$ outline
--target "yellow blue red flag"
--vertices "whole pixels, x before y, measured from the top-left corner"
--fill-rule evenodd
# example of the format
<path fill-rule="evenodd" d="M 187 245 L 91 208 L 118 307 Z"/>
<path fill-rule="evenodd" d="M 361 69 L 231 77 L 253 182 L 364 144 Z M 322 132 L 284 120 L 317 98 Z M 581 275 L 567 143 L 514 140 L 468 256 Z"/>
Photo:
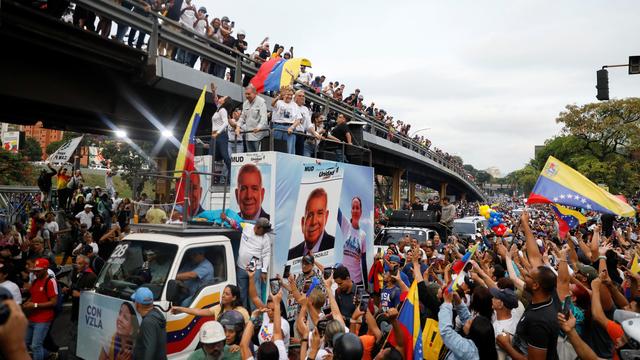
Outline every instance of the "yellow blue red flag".
<path fill-rule="evenodd" d="M 551 206 L 556 216 L 558 222 L 559 228 L 559 234 L 560 238 L 564 238 L 570 229 L 575 229 L 579 225 L 587 222 L 587 218 L 578 211 L 569 209 L 563 206 L 556 204 L 551 205 Z"/>
<path fill-rule="evenodd" d="M 177 203 L 183 203 L 186 180 L 186 173 L 195 170 L 194 156 L 195 150 L 195 138 L 197 130 L 202 114 L 205 102 L 206 90 L 206 85 L 202 91 L 183 136 L 176 162 L 174 177 L 181 177 L 176 186 L 176 197 Z M 198 183 L 199 185 L 199 175 L 195 174 L 191 174 L 190 179 L 192 185 Z M 199 205 L 199 204 L 190 204 L 189 209 L 189 215 L 194 215 L 195 211 Z"/>
<path fill-rule="evenodd" d="M 592 182 L 583 175 L 550 155 L 528 199 L 527 203 L 553 203 L 605 213 L 628 217 L 634 216 L 635 212 L 633 208 L 618 198 Z"/>
<path fill-rule="evenodd" d="M 418 293 L 418 282 L 414 280 L 403 304 L 398 317 L 398 321 L 404 334 L 405 350 L 404 359 L 409 360 L 423 360 L 423 348 L 422 329 L 420 319 L 420 305 Z M 396 345 L 395 333 L 391 332 L 388 339 L 390 344 Z"/>

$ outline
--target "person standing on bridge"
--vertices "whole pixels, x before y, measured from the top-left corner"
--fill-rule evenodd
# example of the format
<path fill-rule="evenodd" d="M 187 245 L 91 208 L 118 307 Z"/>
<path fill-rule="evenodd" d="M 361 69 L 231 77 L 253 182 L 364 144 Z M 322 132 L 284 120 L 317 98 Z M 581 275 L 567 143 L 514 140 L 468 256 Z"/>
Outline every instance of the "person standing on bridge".
<path fill-rule="evenodd" d="M 242 107 L 242 112 L 238 121 L 238 125 L 235 130 L 236 136 L 240 136 L 242 131 L 246 131 L 246 152 L 256 152 L 261 151 L 260 146 L 262 138 L 264 138 L 266 132 L 261 130 L 268 129 L 267 114 L 267 109 L 265 100 L 257 95 L 256 88 L 250 84 L 245 89 L 245 100 Z"/>
<path fill-rule="evenodd" d="M 352 137 L 348 126 L 346 117 L 342 114 L 339 114 L 337 118 L 337 124 L 331 131 L 327 137 L 332 140 L 337 141 L 351 145 L 352 143 Z M 339 146 L 336 150 L 337 160 L 339 162 L 348 162 L 345 155 L 343 146 Z"/>
<path fill-rule="evenodd" d="M 456 216 L 456 209 L 454 204 L 450 204 L 448 197 L 443 197 L 442 202 L 442 213 L 441 218 L 439 222 L 446 226 L 446 233 L 444 237 L 445 239 L 451 231 L 453 226 L 453 222 Z"/>
<path fill-rule="evenodd" d="M 272 102 L 273 111 L 272 116 L 273 129 L 275 130 L 273 136 L 275 140 L 282 140 L 286 141 L 287 147 L 287 153 L 291 154 L 295 154 L 296 144 L 296 137 L 293 132 L 302 120 L 302 117 L 297 104 L 292 101 L 293 97 L 293 88 L 289 86 L 282 88 L 280 94 Z"/>

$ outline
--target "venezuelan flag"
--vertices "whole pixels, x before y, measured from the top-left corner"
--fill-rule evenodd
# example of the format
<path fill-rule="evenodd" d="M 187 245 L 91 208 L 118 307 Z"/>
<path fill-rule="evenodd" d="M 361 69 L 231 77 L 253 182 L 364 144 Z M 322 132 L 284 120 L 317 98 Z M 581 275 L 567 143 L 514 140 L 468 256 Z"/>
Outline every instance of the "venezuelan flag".
<path fill-rule="evenodd" d="M 251 80 L 250 82 L 256 89 L 258 93 L 262 93 L 266 91 L 277 91 L 283 86 L 291 84 L 292 77 L 297 78 L 299 74 L 301 65 L 311 67 L 311 63 L 308 59 L 302 58 L 294 58 L 287 60 L 280 58 L 275 58 L 269 60 L 262 64 L 257 73 Z"/>
<path fill-rule="evenodd" d="M 558 222 L 559 228 L 559 234 L 560 238 L 564 238 L 569 230 L 576 228 L 580 224 L 586 223 L 587 220 L 586 217 L 579 212 L 574 210 L 572 210 L 557 204 L 550 205 L 555 213 Z"/>
<path fill-rule="evenodd" d="M 616 197 L 592 182 L 583 175 L 550 155 L 528 199 L 527 203 L 554 203 L 621 216 L 630 217 L 636 213 L 633 208 Z"/>
<path fill-rule="evenodd" d="M 184 196 L 184 189 L 186 182 L 186 171 L 194 171 L 195 169 L 194 159 L 195 147 L 195 136 L 202 114 L 205 102 L 206 90 L 206 85 L 202 91 L 183 136 L 176 162 L 174 177 L 182 177 L 176 184 L 176 198 L 178 203 L 182 203 Z M 199 175 L 195 174 L 191 174 L 192 184 L 195 176 L 199 179 Z"/>
<path fill-rule="evenodd" d="M 403 304 L 398 317 L 398 321 L 404 334 L 405 349 L 404 360 L 423 360 L 423 348 L 422 329 L 420 319 L 418 288 L 418 283 L 414 280 L 409 290 L 407 297 Z M 397 344 L 394 333 L 391 331 L 388 341 L 393 345 Z"/>

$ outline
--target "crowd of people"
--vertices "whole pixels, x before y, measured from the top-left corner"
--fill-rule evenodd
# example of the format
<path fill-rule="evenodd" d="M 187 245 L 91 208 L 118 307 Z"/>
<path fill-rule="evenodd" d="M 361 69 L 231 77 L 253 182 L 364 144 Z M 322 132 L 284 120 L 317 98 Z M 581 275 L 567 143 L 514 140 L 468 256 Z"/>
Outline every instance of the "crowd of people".
<path fill-rule="evenodd" d="M 227 16 L 214 16 L 203 6 L 199 6 L 195 0 L 125 0 L 116 2 L 130 11 L 147 17 L 152 12 L 172 21 L 165 21 L 164 26 L 200 40 L 208 39 L 211 46 L 234 56 L 248 55 L 242 59 L 258 67 L 264 62 L 273 58 L 291 59 L 294 55 L 292 47 L 285 51 L 285 46 L 275 43 L 272 49 L 268 37 L 264 38 L 252 53 L 248 48 L 247 35 L 244 30 L 236 28 L 235 23 Z M 431 151 L 431 141 L 422 135 L 410 134 L 411 124 L 398 120 L 374 103 L 365 106 L 364 97 L 358 88 L 348 95 L 345 91 L 345 84 L 337 81 L 330 81 L 327 85 L 325 76 L 315 76 L 303 65 L 295 83 L 296 87 L 306 88 L 341 103 L 352 110 L 356 116 L 368 116 L 377 126 L 375 133 L 392 141 L 414 149 L 424 155 L 428 153 L 469 180 L 474 181 L 456 161 L 457 158 L 439 150 Z M 69 8 L 69 2 L 65 0 L 54 0 L 42 5 L 42 1 L 31 1 L 36 5 L 43 8 L 55 17 L 65 19 L 79 27 L 140 49 L 148 42 L 149 36 L 142 31 L 126 24 L 115 23 L 107 17 L 100 16 L 78 5 Z M 201 71 L 232 81 L 235 76 L 235 69 L 181 49 L 170 43 L 160 40 L 157 54 L 195 68 L 199 58 Z M 297 133 L 298 153 L 303 154 L 305 142 L 314 143 L 313 139 L 300 139 L 301 135 Z M 295 131 L 311 136 L 315 135 L 299 125 Z M 318 105 L 310 106 L 309 100 L 302 100 L 313 112 L 319 111 Z M 250 79 L 249 75 L 243 74 L 243 85 L 248 86 Z M 330 120 L 337 120 L 337 114 L 330 119 L 323 119 L 323 125 L 327 126 Z"/>
<path fill-rule="evenodd" d="M 357 279 L 345 264 L 323 265 L 310 253 L 302 257 L 300 275 L 277 276 L 281 289 L 274 288 L 263 298 L 261 286 L 266 274 L 248 260 L 251 255 L 264 256 L 265 235 L 272 229 L 268 220 L 261 218 L 241 229 L 249 245 L 241 245 L 237 261 L 238 283 L 226 285 L 220 304 L 206 309 L 190 309 L 188 301 L 173 305 L 172 312 L 214 317 L 199 330 L 200 346 L 189 359 L 337 359 L 350 358 L 402 359 L 417 349 L 402 317 L 403 305 L 413 285 L 417 288 L 420 328 L 430 332 L 422 348 L 424 359 L 624 359 L 638 349 L 640 328 L 636 318 L 640 316 L 638 284 L 640 278 L 637 254 L 640 232 L 637 218 L 619 218 L 587 212 L 588 222 L 560 237 L 554 211 L 542 206 L 518 214 L 512 210 L 522 205 L 518 201 L 495 207 L 502 212 L 509 231 L 501 237 L 486 229 L 474 239 L 436 236 L 422 243 L 406 236 L 376 255 L 366 275 Z M 19 221 L 12 224 L 0 223 L 0 288 L 5 289 L 4 305 L 11 312 L 6 324 L 0 324 L 0 351 L 13 360 L 29 350 L 34 359 L 45 359 L 48 353 L 57 351 L 49 330 L 65 297 L 72 301 L 72 321 L 77 321 L 80 292 L 92 289 L 110 250 L 130 230 L 114 216 L 109 228 L 88 203 L 78 213 L 68 217 L 65 229 L 58 229 L 54 213 L 33 213 L 26 225 Z M 143 317 L 130 358 L 166 359 L 166 324 L 162 312 L 153 306 L 153 297 L 147 288 L 139 288 L 133 296 L 132 313 L 138 312 Z M 410 208 L 439 210 L 443 219 L 455 218 L 457 213 L 470 211 L 474 204 L 449 204 L 445 199 L 424 204 L 415 199 Z M 187 280 L 208 273 L 204 255 L 192 253 L 195 267 L 178 271 L 177 280 Z M 56 282 L 56 275 L 65 268 L 68 250 L 75 264 L 70 284 Z M 61 245 L 65 237 L 74 238 L 73 249 Z M 150 220 L 158 216 L 149 214 L 158 207 L 150 206 L 145 215 Z M 101 190 L 90 197 L 102 198 Z"/>

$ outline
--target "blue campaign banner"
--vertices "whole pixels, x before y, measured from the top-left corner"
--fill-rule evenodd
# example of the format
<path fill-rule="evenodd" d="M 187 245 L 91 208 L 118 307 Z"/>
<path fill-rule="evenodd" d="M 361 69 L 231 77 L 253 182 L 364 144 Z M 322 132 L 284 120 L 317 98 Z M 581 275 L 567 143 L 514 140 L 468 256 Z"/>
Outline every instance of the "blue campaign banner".
<path fill-rule="evenodd" d="M 373 260 L 374 170 L 369 167 L 314 159 L 276 152 L 274 179 L 275 184 L 274 199 L 274 207 L 277 211 L 272 220 L 275 226 L 275 245 L 272 262 L 274 267 L 272 274 L 282 274 L 285 265 L 291 265 L 292 274 L 300 273 L 300 262 L 302 257 L 310 251 L 322 265 L 334 267 L 340 263 L 348 268 L 352 279 L 356 282 L 362 282 L 366 279 L 367 271 Z"/>
<path fill-rule="evenodd" d="M 132 359 L 134 343 L 140 326 L 141 319 L 132 302 L 91 292 L 83 292 L 80 299 L 77 340 L 76 353 L 78 357 L 85 359 Z"/>

